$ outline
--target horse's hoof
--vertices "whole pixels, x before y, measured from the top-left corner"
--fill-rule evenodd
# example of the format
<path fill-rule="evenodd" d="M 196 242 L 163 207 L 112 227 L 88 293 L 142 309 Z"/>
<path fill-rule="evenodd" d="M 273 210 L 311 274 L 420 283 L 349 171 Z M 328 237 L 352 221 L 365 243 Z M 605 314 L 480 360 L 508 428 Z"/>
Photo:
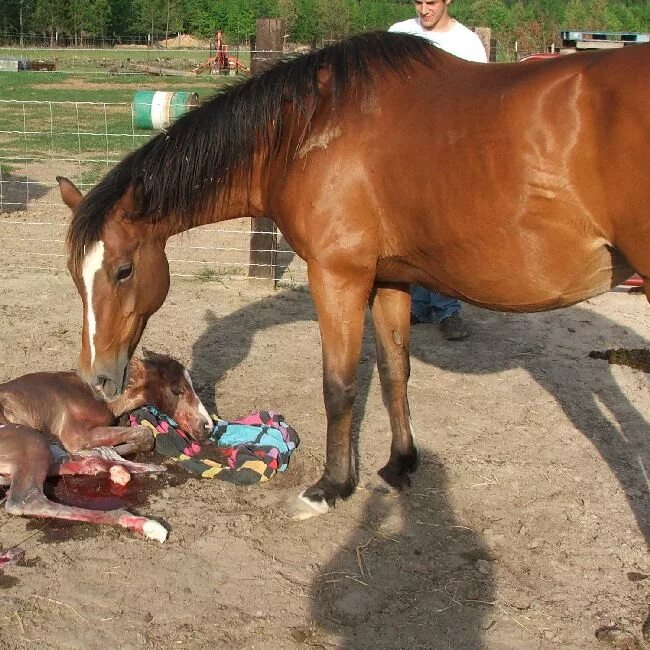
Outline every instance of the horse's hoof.
<path fill-rule="evenodd" d="M 381 496 L 397 496 L 401 491 L 395 488 L 387 482 L 380 476 L 378 471 L 376 475 L 371 475 L 368 480 L 364 483 L 363 488 L 366 491 L 374 495 Z"/>
<path fill-rule="evenodd" d="M 386 484 L 396 491 L 401 492 L 406 490 L 411 487 L 411 480 L 408 473 L 401 468 L 398 468 L 389 463 L 378 471 L 377 473 Z"/>
<path fill-rule="evenodd" d="M 325 514 L 330 510 L 329 506 L 324 498 L 316 499 L 311 498 L 305 495 L 305 490 L 294 500 L 290 507 L 290 518 L 296 521 L 301 521 Z"/>

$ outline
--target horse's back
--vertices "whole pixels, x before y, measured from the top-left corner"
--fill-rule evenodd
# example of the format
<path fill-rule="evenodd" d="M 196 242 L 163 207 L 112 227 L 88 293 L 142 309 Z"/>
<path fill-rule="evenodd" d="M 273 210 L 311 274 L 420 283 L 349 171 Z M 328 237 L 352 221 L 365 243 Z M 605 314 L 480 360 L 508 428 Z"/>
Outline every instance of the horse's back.
<path fill-rule="evenodd" d="M 368 237 L 348 238 L 347 245 L 358 240 L 357 258 L 370 259 L 370 243 L 376 241 L 378 279 L 417 282 L 486 307 L 524 311 L 552 308 L 574 303 L 610 288 L 633 272 L 625 256 L 616 251 L 619 233 L 642 218 L 639 207 L 648 203 L 647 183 L 640 183 L 647 167 L 648 91 L 635 92 L 636 79 L 647 78 L 650 46 L 634 46 L 639 52 L 581 54 L 537 65 L 518 64 L 485 66 L 448 59 L 431 68 L 418 64 L 409 79 L 379 78 L 366 100 L 343 116 L 316 157 L 319 180 L 327 195 L 326 206 L 336 205 L 336 213 L 323 214 L 322 230 L 342 239 L 344 230 L 359 232 L 366 224 Z M 311 194 L 311 206 L 319 205 Z"/>

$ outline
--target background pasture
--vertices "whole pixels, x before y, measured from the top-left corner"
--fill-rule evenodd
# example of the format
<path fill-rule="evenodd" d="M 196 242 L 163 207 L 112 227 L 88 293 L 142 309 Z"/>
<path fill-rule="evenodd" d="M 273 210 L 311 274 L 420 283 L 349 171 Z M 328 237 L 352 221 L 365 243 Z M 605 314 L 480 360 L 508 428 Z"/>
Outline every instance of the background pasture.
<path fill-rule="evenodd" d="M 204 75 L 183 77 L 136 74 L 113 74 L 96 66 L 91 72 L 0 72 L 0 253 L 19 268 L 63 269 L 64 265 L 63 239 L 67 220 L 67 208 L 60 202 L 55 176 L 66 175 L 84 192 L 127 153 L 154 135 L 156 131 L 139 128 L 134 121 L 133 98 L 137 90 L 195 91 L 202 100 L 211 96 L 219 85 L 238 81 L 237 77 Z M 251 270 L 249 243 L 251 228 L 250 220 L 238 220 L 219 225 L 207 226 L 171 240 L 168 247 L 173 275 L 195 276 L 205 280 L 228 278 L 247 278 Z M 275 277 L 282 284 L 302 284 L 306 280 L 304 267 L 280 238 L 277 249 Z M 195 60 L 178 58 L 178 65 L 185 70 L 191 69 Z"/>

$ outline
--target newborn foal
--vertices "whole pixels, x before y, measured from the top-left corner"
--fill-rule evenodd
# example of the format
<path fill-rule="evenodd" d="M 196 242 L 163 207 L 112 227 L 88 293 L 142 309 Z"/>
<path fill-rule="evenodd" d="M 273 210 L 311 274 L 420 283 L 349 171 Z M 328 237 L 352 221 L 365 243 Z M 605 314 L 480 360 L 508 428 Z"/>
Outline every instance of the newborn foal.
<path fill-rule="evenodd" d="M 109 472 L 117 478 L 131 472 L 137 473 L 165 471 L 164 467 L 78 454 L 55 460 L 50 445 L 50 437 L 57 438 L 67 452 L 80 452 L 102 446 L 112 446 L 119 454 L 150 450 L 154 441 L 153 433 L 146 427 L 115 427 L 120 415 L 149 403 L 170 416 L 196 440 L 205 440 L 212 430 L 212 421 L 194 390 L 187 370 L 177 361 L 170 357 L 145 351 L 143 360 L 133 359 L 130 366 L 130 379 L 124 394 L 116 401 L 109 403 L 98 401 L 88 386 L 73 372 L 35 373 L 26 375 L 0 385 L 0 485 L 10 485 L 6 500 L 6 510 L 13 514 L 59 518 L 101 524 L 119 525 L 161 542 L 165 541 L 168 532 L 157 522 L 133 515 L 126 510 L 98 511 L 57 504 L 47 499 L 43 492 L 43 484 L 47 475 L 88 474 Z"/>

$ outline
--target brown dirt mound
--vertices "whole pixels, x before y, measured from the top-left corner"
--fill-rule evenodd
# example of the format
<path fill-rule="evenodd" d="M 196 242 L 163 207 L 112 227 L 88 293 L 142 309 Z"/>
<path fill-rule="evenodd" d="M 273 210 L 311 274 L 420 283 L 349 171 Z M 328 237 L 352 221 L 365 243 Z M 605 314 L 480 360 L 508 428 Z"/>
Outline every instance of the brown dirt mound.
<path fill-rule="evenodd" d="M 161 40 L 156 43 L 157 46 L 171 48 L 171 47 L 178 48 L 206 48 L 210 46 L 208 42 L 194 37 L 190 35 L 183 34 L 179 34 L 176 36 Z"/>

